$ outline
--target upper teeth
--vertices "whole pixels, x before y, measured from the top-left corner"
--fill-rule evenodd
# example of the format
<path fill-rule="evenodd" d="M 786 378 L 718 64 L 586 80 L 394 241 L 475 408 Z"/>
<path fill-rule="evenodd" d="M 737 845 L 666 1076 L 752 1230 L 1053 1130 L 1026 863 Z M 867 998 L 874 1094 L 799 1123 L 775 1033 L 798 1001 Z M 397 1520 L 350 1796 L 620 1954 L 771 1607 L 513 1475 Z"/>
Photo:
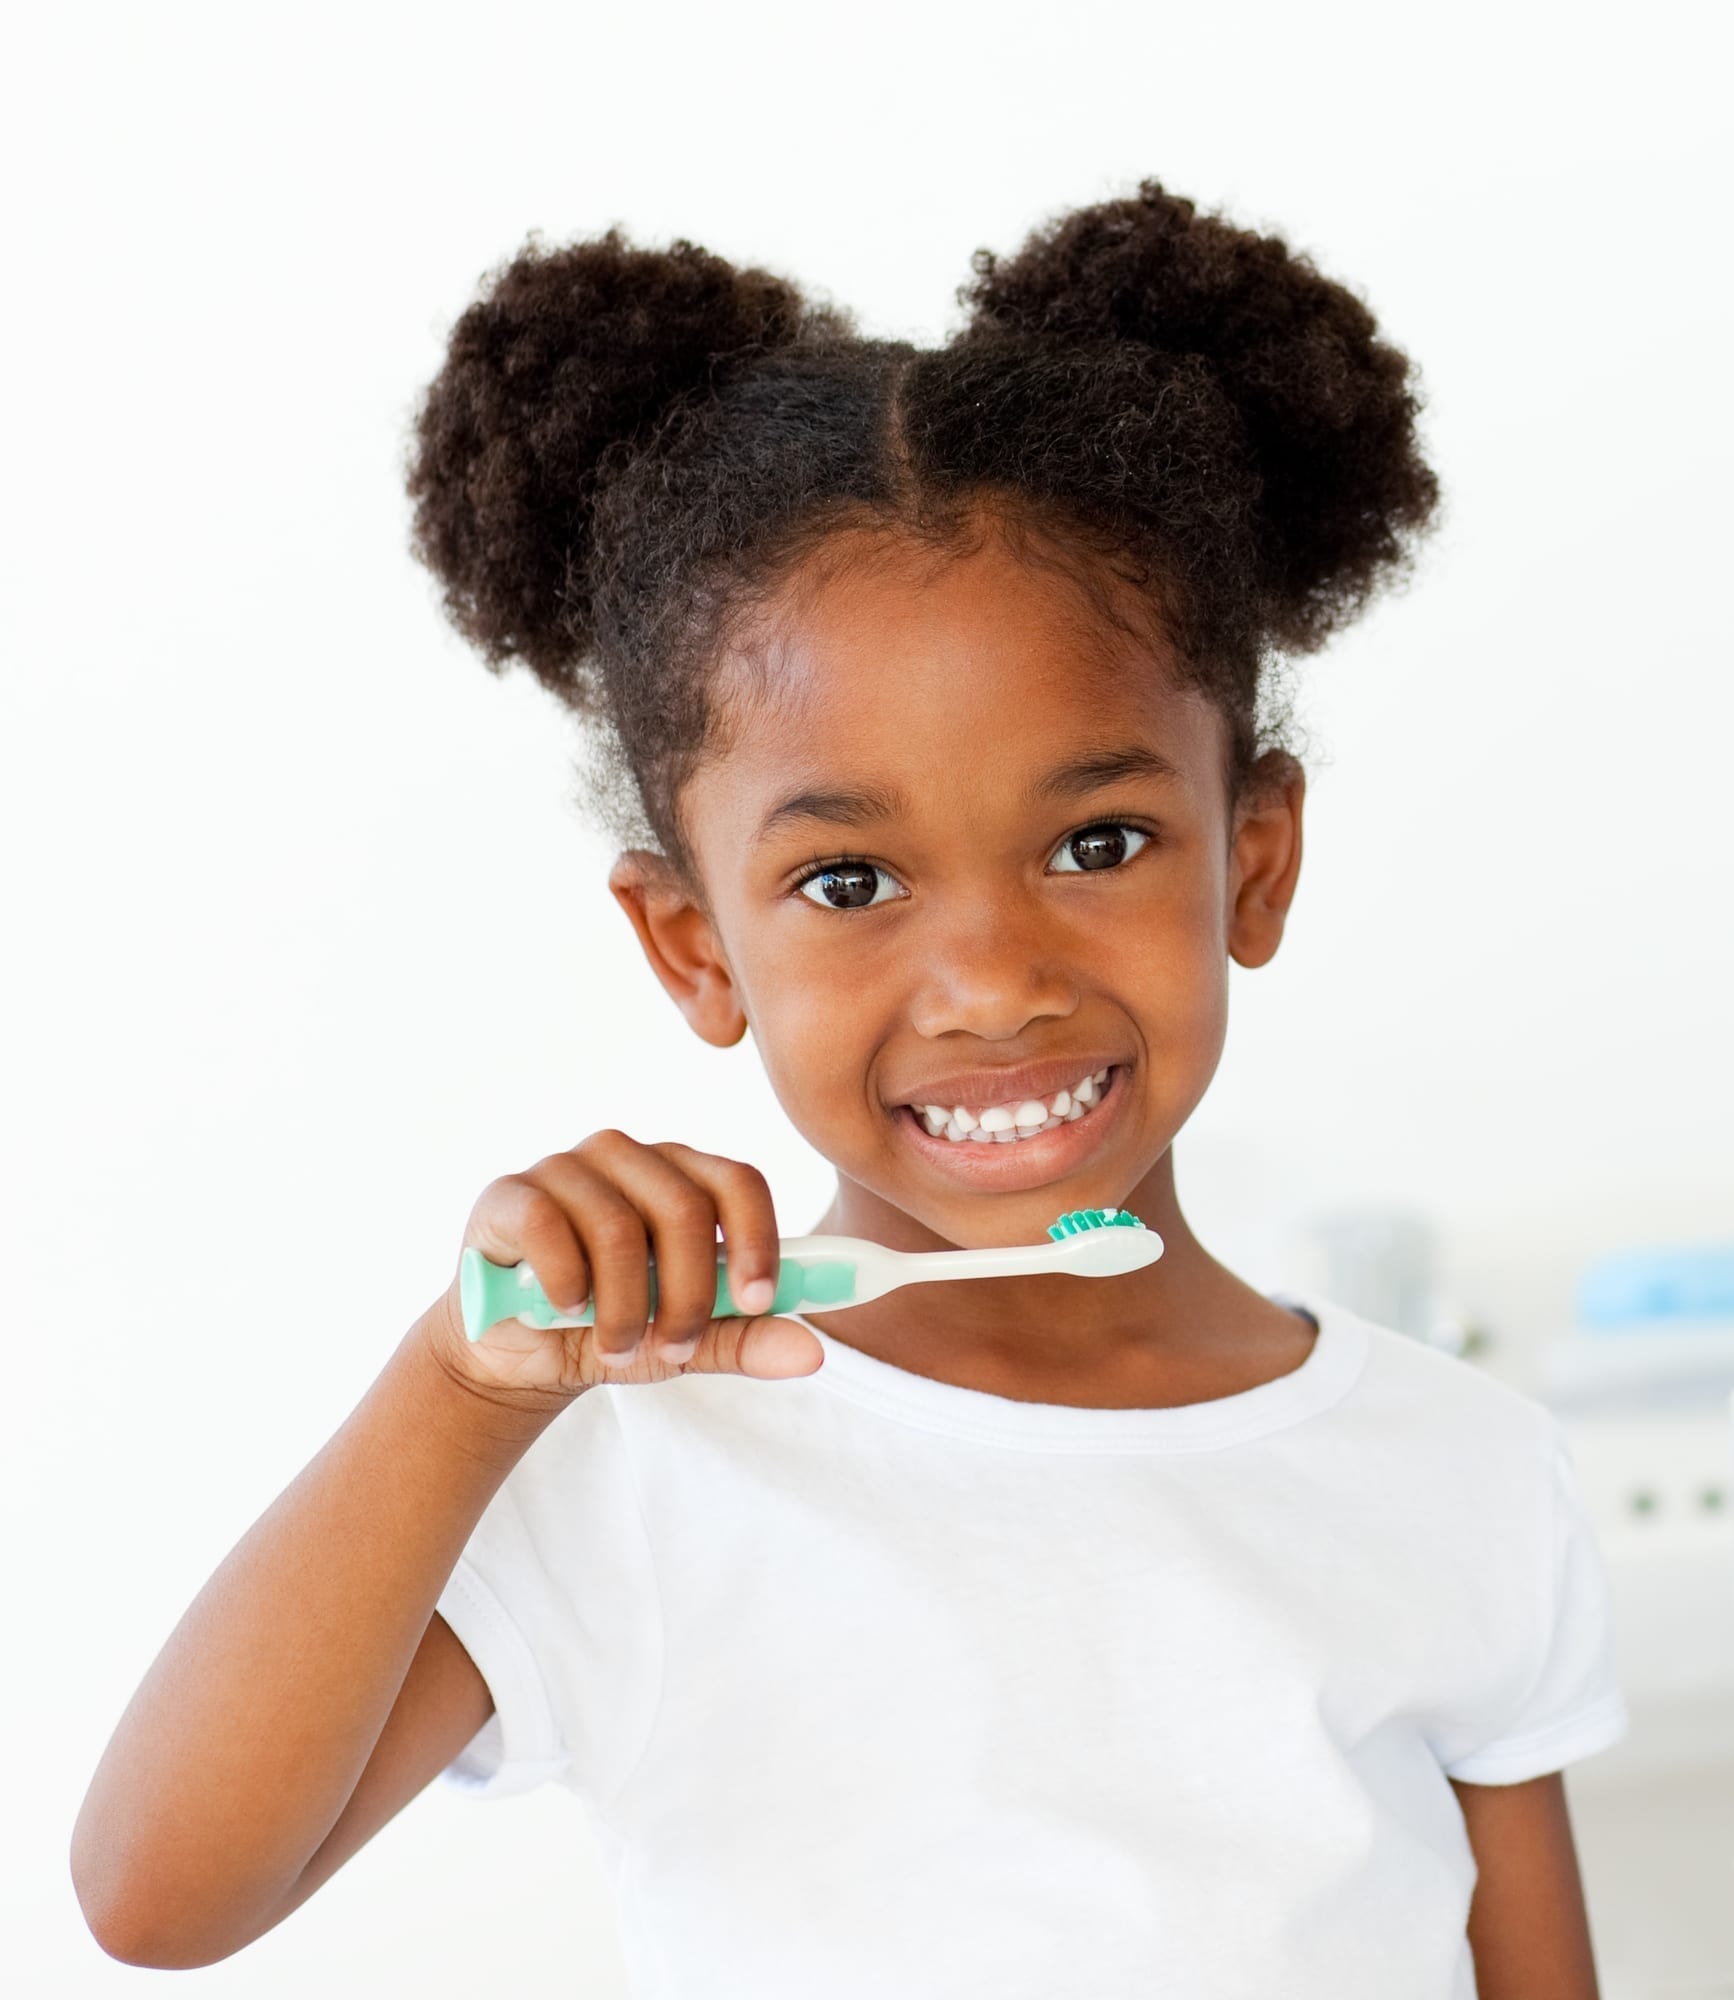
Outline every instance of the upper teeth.
<path fill-rule="evenodd" d="M 1096 1100 L 1099 1087 L 1107 1081 L 1108 1069 L 1104 1067 L 1045 1100 L 1032 1098 L 1009 1101 L 976 1110 L 961 1106 L 920 1105 L 916 1108 L 929 1135 L 957 1142 L 1012 1143 L 1082 1117 Z"/>

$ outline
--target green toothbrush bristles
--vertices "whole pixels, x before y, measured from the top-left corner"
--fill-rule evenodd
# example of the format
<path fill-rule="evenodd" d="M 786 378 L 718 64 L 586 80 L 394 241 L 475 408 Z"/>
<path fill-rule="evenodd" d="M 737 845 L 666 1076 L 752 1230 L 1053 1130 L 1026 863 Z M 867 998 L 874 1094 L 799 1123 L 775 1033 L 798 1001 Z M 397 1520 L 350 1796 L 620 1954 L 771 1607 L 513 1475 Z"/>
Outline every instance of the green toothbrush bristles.
<path fill-rule="evenodd" d="M 1057 1241 L 1088 1230 L 1112 1226 L 1145 1227 L 1139 1218 L 1125 1210 L 1108 1208 L 1073 1211 L 1061 1217 L 1047 1228 L 1049 1236 Z"/>

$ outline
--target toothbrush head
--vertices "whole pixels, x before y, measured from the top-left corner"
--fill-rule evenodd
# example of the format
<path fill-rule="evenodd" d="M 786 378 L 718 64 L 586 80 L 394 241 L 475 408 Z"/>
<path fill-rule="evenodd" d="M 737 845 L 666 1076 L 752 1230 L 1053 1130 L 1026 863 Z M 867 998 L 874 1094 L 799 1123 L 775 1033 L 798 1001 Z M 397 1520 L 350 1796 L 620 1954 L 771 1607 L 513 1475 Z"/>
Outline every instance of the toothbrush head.
<path fill-rule="evenodd" d="M 1068 1236 L 1103 1227 L 1123 1227 L 1144 1228 L 1141 1220 L 1128 1211 L 1109 1207 L 1098 1209 L 1075 1210 L 1063 1215 L 1047 1229 L 1049 1236 L 1056 1240 L 1064 1240 Z"/>
<path fill-rule="evenodd" d="M 1083 1275 L 1114 1275 L 1145 1267 L 1162 1255 L 1162 1239 L 1128 1211 L 1107 1208 L 1071 1211 L 1049 1226 L 1048 1235 L 1074 1253 L 1066 1259 L 1065 1269 Z"/>

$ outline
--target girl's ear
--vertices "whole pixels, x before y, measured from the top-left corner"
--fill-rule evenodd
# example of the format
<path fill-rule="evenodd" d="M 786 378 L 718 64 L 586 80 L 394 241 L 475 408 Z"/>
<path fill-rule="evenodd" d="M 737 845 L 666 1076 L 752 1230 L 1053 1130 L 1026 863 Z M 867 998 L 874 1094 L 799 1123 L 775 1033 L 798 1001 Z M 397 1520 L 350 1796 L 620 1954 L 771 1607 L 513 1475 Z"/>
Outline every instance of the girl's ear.
<path fill-rule="evenodd" d="M 699 1036 L 716 1047 L 729 1047 L 741 1041 L 748 1023 L 711 921 L 665 859 L 649 850 L 629 850 L 618 856 L 609 874 L 609 887 L 631 922 L 653 971 Z"/>
<path fill-rule="evenodd" d="M 1277 951 L 1297 883 L 1302 851 L 1301 827 L 1306 775 L 1297 760 L 1286 752 L 1270 752 L 1258 761 L 1238 812 L 1230 859 L 1228 937 L 1230 957 L 1249 968 L 1265 965 Z"/>

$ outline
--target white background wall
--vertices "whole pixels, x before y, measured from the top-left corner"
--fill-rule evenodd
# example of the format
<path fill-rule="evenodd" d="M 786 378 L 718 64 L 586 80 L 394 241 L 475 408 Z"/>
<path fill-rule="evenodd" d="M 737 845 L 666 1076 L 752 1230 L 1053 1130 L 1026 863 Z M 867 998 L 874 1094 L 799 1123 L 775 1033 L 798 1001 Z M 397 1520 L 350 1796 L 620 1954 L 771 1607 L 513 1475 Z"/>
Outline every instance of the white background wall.
<path fill-rule="evenodd" d="M 73 1816 L 110 1729 L 167 1632 L 220 1558 L 337 1426 L 454 1266 L 465 1216 L 484 1182 L 607 1123 L 755 1158 L 795 1233 L 824 1205 L 824 1167 L 782 1123 L 748 1046 L 718 1055 L 685 1034 L 602 886 L 603 852 L 569 807 L 571 724 L 523 673 L 497 682 L 441 621 L 434 584 L 410 559 L 399 459 L 411 406 L 481 275 L 537 228 L 556 241 L 621 225 L 775 267 L 858 310 L 868 331 L 938 338 L 978 243 L 1010 251 L 1040 219 L 1155 176 L 1241 222 L 1276 228 L 1366 295 L 1389 336 L 1417 356 L 1449 512 L 1414 584 L 1304 669 L 1315 756 L 1306 866 L 1290 939 L 1270 969 L 1238 976 L 1225 1066 L 1177 1153 L 1181 1191 L 1204 1238 L 1259 1281 L 1280 1283 L 1283 1231 L 1312 1210 L 1377 1198 L 1434 1220 L 1452 1285 L 1516 1355 L 1563 1325 L 1580 1264 L 1623 1243 L 1725 1236 L 1730 1209 L 1727 533 L 1729 291 L 1708 6 L 1154 4 L 782 6 L 63 6 L 13 25 L 1 131 L 9 249 L 4 565 L 5 1208 L 15 1357 L 2 1473 L 11 1538 L 4 1935 L 24 1993 L 87 1994 L 153 1977 L 107 1960 L 81 1927 L 64 1860 Z M 612 1919 L 575 1806 L 553 1791 L 487 1808 L 431 1791 L 281 1929 L 197 1981 L 213 1994 L 618 1990 Z"/>

